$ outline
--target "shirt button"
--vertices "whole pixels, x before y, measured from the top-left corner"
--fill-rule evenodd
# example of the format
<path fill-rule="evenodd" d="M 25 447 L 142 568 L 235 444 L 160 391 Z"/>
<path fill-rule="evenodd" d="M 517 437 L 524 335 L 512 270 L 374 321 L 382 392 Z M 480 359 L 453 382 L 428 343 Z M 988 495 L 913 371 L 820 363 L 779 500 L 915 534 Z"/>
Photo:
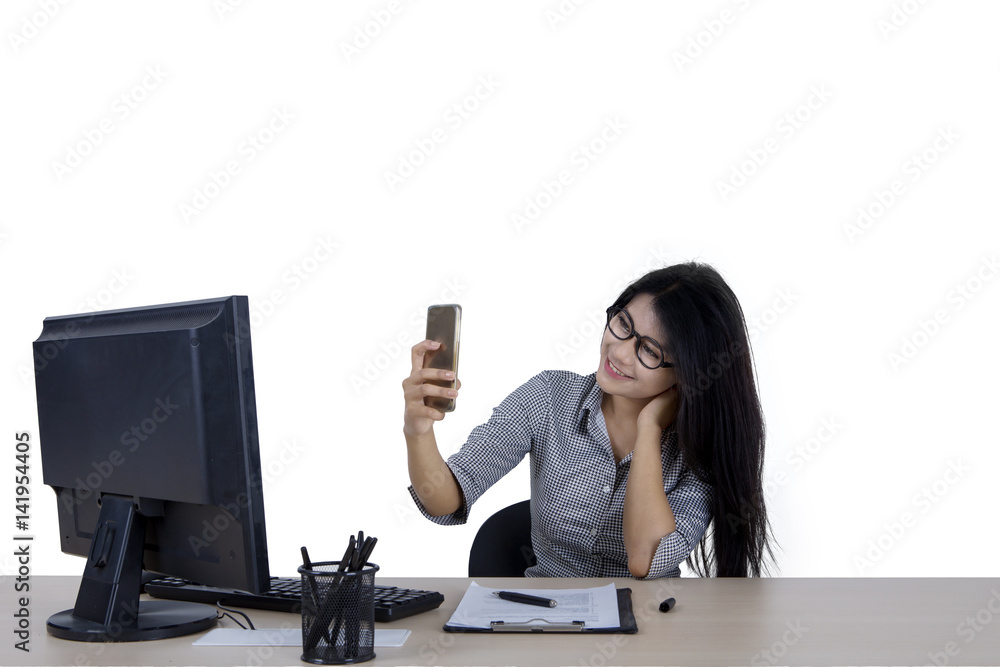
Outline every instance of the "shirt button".
<path fill-rule="evenodd" d="M 603 488 L 603 492 L 606 493 L 610 492 L 611 488 L 609 485 L 605 485 Z"/>
<path fill-rule="evenodd" d="M 597 536 L 598 532 L 598 530 L 599 529 L 595 528 L 591 530 L 591 535 L 593 536 Z"/>

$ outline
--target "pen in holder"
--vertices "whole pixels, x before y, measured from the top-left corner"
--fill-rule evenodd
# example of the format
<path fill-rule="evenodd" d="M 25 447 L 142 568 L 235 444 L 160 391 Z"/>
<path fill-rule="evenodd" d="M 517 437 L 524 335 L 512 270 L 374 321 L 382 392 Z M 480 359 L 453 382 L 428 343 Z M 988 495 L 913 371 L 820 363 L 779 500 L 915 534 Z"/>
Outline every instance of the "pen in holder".
<path fill-rule="evenodd" d="M 368 661 L 374 658 L 374 578 L 380 566 L 368 563 L 356 571 L 339 570 L 340 562 L 329 561 L 300 566 L 298 570 L 301 575 L 303 648 L 301 660 L 315 664 L 345 664 Z"/>

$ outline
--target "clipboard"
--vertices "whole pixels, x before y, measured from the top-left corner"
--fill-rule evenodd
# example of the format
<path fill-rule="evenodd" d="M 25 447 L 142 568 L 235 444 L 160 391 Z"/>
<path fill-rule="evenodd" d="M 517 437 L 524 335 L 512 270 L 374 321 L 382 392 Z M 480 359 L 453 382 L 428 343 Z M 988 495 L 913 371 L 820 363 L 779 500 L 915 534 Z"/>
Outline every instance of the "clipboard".
<path fill-rule="evenodd" d="M 620 623 L 618 627 L 589 628 L 581 621 L 570 623 L 551 623 L 542 618 L 534 619 L 524 623 L 505 623 L 501 621 L 492 622 L 490 628 L 477 628 L 458 626 L 444 625 L 443 630 L 447 632 L 470 633 L 510 632 L 515 633 L 573 633 L 636 634 L 638 630 L 631 599 L 631 588 L 619 588 L 616 590 Z"/>

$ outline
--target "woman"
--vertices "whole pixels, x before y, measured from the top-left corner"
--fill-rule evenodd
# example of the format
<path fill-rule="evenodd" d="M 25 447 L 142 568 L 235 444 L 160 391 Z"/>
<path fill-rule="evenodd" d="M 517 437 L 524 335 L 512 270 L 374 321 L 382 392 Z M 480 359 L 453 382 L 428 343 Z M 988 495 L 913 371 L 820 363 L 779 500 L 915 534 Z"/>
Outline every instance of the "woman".
<path fill-rule="evenodd" d="M 424 355 L 439 345 L 427 340 L 412 347 L 413 372 L 403 383 L 405 403 L 404 432 L 407 444 L 412 496 L 425 516 L 441 524 L 465 523 L 472 503 L 529 453 L 531 464 L 532 543 L 538 564 L 526 570 L 526 576 L 632 576 L 640 579 L 680 575 L 679 564 L 685 560 L 702 576 L 759 576 L 766 570 L 765 555 L 772 556 L 763 492 L 764 423 L 755 383 L 746 326 L 738 300 L 718 272 L 709 266 L 691 262 L 653 271 L 627 287 L 609 309 L 597 372 L 586 376 L 564 371 L 541 372 L 505 399 L 486 423 L 473 430 L 466 444 L 445 463 L 437 448 L 432 425 L 445 415 L 423 403 L 426 396 L 456 397 L 458 392 L 429 382 L 456 379 L 449 372 L 422 368 Z"/>

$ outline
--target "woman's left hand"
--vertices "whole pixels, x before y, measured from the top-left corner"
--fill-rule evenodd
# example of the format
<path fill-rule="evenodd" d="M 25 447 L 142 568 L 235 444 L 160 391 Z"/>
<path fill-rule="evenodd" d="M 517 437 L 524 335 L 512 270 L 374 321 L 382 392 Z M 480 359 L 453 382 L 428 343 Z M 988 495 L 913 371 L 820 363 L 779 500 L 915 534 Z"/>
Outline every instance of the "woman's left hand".
<path fill-rule="evenodd" d="M 656 426 L 661 432 L 669 427 L 675 418 L 678 410 L 678 388 L 676 383 L 664 392 L 654 397 L 641 411 L 638 417 L 638 426 Z"/>

